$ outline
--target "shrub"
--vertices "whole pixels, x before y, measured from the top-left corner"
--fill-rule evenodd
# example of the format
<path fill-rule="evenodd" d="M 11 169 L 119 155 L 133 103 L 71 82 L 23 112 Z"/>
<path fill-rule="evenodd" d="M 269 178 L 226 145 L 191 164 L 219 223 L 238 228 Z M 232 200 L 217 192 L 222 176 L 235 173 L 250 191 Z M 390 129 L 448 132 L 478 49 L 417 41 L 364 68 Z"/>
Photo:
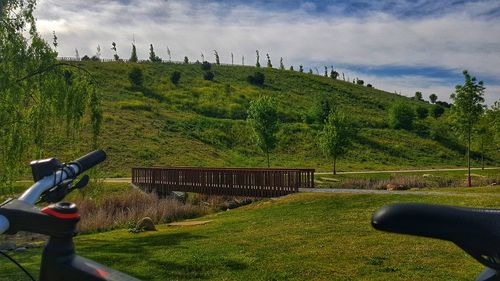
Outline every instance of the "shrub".
<path fill-rule="evenodd" d="M 181 73 L 179 71 L 175 71 L 171 74 L 170 79 L 172 83 L 173 84 L 177 86 L 179 82 L 181 77 Z"/>
<path fill-rule="evenodd" d="M 207 71 L 211 69 L 211 64 L 209 62 L 205 61 L 203 61 L 203 63 L 201 65 L 201 69 L 205 71 Z"/>
<path fill-rule="evenodd" d="M 364 85 L 364 81 L 359 79 L 358 78 L 356 82 L 357 84 L 358 85 L 362 85 L 360 86 Z"/>
<path fill-rule="evenodd" d="M 416 114 L 419 119 L 424 119 L 428 116 L 429 112 L 427 108 L 423 106 L 418 106 L 416 109 Z"/>
<path fill-rule="evenodd" d="M 129 80 L 133 88 L 134 87 L 142 87 L 144 79 L 142 70 L 141 69 L 137 67 L 133 67 L 130 71 L 128 77 L 129 75 Z"/>
<path fill-rule="evenodd" d="M 442 106 L 438 105 L 434 105 L 431 109 L 431 111 L 430 113 L 432 117 L 437 118 L 441 116 L 444 112 L 445 110 Z"/>
<path fill-rule="evenodd" d="M 265 78 L 264 74 L 260 72 L 256 72 L 252 75 L 250 75 L 247 77 L 247 81 L 251 84 L 261 86 L 264 84 Z"/>
<path fill-rule="evenodd" d="M 203 76 L 204 80 L 213 81 L 214 77 L 215 76 L 213 72 L 209 71 L 206 71 Z"/>
<path fill-rule="evenodd" d="M 413 127 L 413 123 L 415 118 L 415 113 L 413 108 L 409 104 L 401 102 L 396 102 L 398 103 L 393 104 L 389 110 L 389 127 L 397 129 L 404 129 L 409 130 Z"/>
<path fill-rule="evenodd" d="M 372 84 L 367 84 L 368 89 L 369 88 L 373 88 Z"/>

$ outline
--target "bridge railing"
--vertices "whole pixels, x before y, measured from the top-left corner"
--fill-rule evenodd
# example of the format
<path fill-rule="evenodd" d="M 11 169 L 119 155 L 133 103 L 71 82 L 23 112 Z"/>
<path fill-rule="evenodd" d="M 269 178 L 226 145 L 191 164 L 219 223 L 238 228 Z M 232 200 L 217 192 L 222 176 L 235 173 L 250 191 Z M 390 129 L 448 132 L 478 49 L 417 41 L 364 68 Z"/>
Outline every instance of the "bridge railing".
<path fill-rule="evenodd" d="M 187 167 L 159 167 L 143 168 L 137 167 L 132 169 L 132 183 L 144 190 L 158 193 L 159 194 L 167 194 L 173 191 L 190 192 L 212 195 L 246 196 L 255 197 L 272 197 L 281 196 L 292 193 L 298 192 L 300 188 L 310 188 L 314 187 L 314 169 L 282 169 L 242 168 L 209 168 Z"/>

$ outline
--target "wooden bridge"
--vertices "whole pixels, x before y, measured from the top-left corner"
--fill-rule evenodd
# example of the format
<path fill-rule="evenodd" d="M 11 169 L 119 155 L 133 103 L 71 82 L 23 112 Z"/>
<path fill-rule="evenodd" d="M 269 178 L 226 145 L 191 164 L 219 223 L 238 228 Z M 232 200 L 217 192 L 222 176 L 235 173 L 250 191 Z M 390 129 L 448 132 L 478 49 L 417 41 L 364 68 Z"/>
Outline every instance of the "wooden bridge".
<path fill-rule="evenodd" d="M 163 167 L 141 168 L 137 167 L 132 169 L 132 183 L 142 189 L 162 195 L 168 194 L 174 191 L 199 193 L 210 195 L 223 195 L 257 197 L 275 197 L 297 192 L 302 188 L 314 188 L 314 169 L 273 169 L 251 168 L 207 168 L 185 167 Z"/>

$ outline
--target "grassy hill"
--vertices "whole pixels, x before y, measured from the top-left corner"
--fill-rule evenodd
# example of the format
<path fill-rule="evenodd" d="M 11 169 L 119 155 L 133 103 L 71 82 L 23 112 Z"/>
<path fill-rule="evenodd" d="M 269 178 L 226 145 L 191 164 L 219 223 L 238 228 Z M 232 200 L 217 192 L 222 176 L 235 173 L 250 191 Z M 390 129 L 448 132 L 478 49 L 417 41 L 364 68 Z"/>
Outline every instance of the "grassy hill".
<path fill-rule="evenodd" d="M 271 158 L 271 165 L 278 167 L 312 167 L 321 170 L 330 170 L 330 161 L 321 154 L 317 142 L 317 135 L 320 125 L 306 123 L 312 110 L 319 101 L 326 98 L 339 110 L 345 112 L 360 128 L 354 147 L 338 165 L 340 170 L 378 169 L 419 167 L 456 166 L 464 164 L 463 147 L 454 142 L 439 142 L 429 138 L 428 127 L 439 122 L 430 118 L 418 122 L 415 131 L 395 130 L 387 126 L 387 110 L 396 100 L 431 108 L 429 104 L 379 90 L 325 77 L 297 72 L 273 69 L 238 66 L 211 66 L 215 76 L 214 81 L 205 81 L 199 64 L 154 64 L 150 63 L 132 64 L 116 62 L 79 62 L 78 64 L 93 73 L 99 82 L 103 97 L 103 128 L 99 143 L 108 153 L 110 158 L 104 166 L 106 173 L 111 176 L 125 176 L 130 174 L 130 167 L 138 165 L 231 166 L 265 166 L 264 156 L 255 145 L 252 139 L 252 132 L 245 120 L 249 102 L 263 95 L 275 96 L 278 102 L 281 125 L 278 148 Z M 145 75 L 144 88 L 132 88 L 128 79 L 128 74 L 132 67 L 139 67 Z M 265 84 L 261 87 L 249 84 L 246 77 L 258 70 L 265 75 Z M 76 137 L 76 146 L 80 150 L 68 155 L 55 154 L 62 157 L 72 157 L 90 149 L 90 144 L 77 140 L 86 138 L 84 134 L 82 138 Z M 169 81 L 172 71 L 179 71 L 182 76 L 177 87 Z M 49 151 L 58 151 L 55 146 Z"/>

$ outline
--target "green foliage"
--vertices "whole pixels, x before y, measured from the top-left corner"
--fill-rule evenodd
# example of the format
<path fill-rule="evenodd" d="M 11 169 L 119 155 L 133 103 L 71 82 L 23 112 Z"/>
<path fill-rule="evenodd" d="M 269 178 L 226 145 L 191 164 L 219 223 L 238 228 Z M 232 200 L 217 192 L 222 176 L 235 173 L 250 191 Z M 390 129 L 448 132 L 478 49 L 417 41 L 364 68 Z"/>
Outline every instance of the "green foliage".
<path fill-rule="evenodd" d="M 160 57 L 156 56 L 153 45 L 151 44 L 150 43 L 150 48 L 149 59 L 151 62 L 156 63 L 162 62 L 162 59 Z"/>
<path fill-rule="evenodd" d="M 152 107 L 151 104 L 146 104 L 145 102 L 137 100 L 132 100 L 128 101 L 122 101 L 118 103 L 118 106 L 122 109 L 136 111 L 152 111 Z"/>
<path fill-rule="evenodd" d="M 316 122 L 320 124 L 324 124 L 327 120 L 332 111 L 335 111 L 333 107 L 331 106 L 330 102 L 327 98 L 323 98 L 317 102 L 314 108 L 313 115 L 314 118 Z"/>
<path fill-rule="evenodd" d="M 452 119 L 454 120 L 454 128 L 460 137 L 466 140 L 467 144 L 467 153 L 469 173 L 469 186 L 471 185 L 470 178 L 470 160 L 471 156 L 470 149 L 473 132 L 474 127 L 481 117 L 484 111 L 482 103 L 484 102 L 483 94 L 485 89 L 482 81 L 476 82 L 476 78 L 471 76 L 466 70 L 463 71 L 464 79 L 464 85 L 456 85 L 455 93 L 450 96 L 454 103 L 450 111 Z"/>
<path fill-rule="evenodd" d="M 220 60 L 218 52 L 215 50 L 214 51 L 215 61 L 216 65 L 220 65 Z"/>
<path fill-rule="evenodd" d="M 364 81 L 359 79 L 357 79 L 356 82 L 357 85 L 359 85 L 363 86 L 364 85 Z"/>
<path fill-rule="evenodd" d="M 263 85 L 265 81 L 265 77 L 263 73 L 259 72 L 255 72 L 253 75 L 249 75 L 247 78 L 247 81 L 251 84 L 259 86 L 261 86 Z"/>
<path fill-rule="evenodd" d="M 416 112 L 417 117 L 420 119 L 425 119 L 429 114 L 428 108 L 423 106 L 417 106 L 415 110 Z"/>
<path fill-rule="evenodd" d="M 132 48 L 131 55 L 129 61 L 130 62 L 138 62 L 138 60 L 136 48 L 135 44 L 132 44 Z"/>
<path fill-rule="evenodd" d="M 266 54 L 267 60 L 267 66 L 268 68 L 272 68 L 272 63 L 270 57 L 270 55 L 268 54 Z"/>
<path fill-rule="evenodd" d="M 432 104 L 436 103 L 437 99 L 438 99 L 437 95 L 433 93 L 433 95 L 432 93 L 429 97 L 429 101 L 430 100 Z"/>
<path fill-rule="evenodd" d="M 204 80 L 211 81 L 213 81 L 215 75 L 214 74 L 212 71 L 206 71 L 203 76 Z"/>
<path fill-rule="evenodd" d="M 400 102 L 396 102 L 390 107 L 389 112 L 389 127 L 396 129 L 404 129 L 408 130 L 412 129 L 415 118 L 415 112 L 412 106 L 406 103 Z"/>
<path fill-rule="evenodd" d="M 285 70 L 285 67 L 283 62 L 283 58 L 281 56 L 280 61 L 280 70 Z"/>
<path fill-rule="evenodd" d="M 177 86 L 180 80 L 181 76 L 181 72 L 177 71 L 176 71 L 172 72 L 172 73 L 170 77 L 170 81 L 173 82 L 171 83 Z"/>
<path fill-rule="evenodd" d="M 260 66 L 260 55 L 258 50 L 256 50 L 256 67 L 259 68 Z"/>
<path fill-rule="evenodd" d="M 21 0 L 1 1 L 0 2 L 0 137 L 0 186 L 4 185 L 6 180 L 11 180 L 20 174 L 22 166 L 28 156 L 41 157 L 42 153 L 47 147 L 47 142 L 58 136 L 73 136 L 82 131 L 82 120 L 90 119 L 91 131 L 97 134 L 100 130 L 100 121 L 99 96 L 97 92 L 94 79 L 86 69 L 57 61 L 57 54 L 37 32 L 34 14 L 35 1 Z M 57 46 L 57 39 L 54 34 L 54 46 Z M 58 139 L 56 144 L 60 145 L 64 142 Z M 81 138 L 91 144 L 87 138 L 82 136 Z M 96 135 L 91 139 L 96 142 Z M 64 143 L 71 143 L 67 139 Z M 94 141 L 93 146 L 98 145 Z"/>
<path fill-rule="evenodd" d="M 201 65 L 201 69 L 205 71 L 211 70 L 211 64 L 209 62 L 205 61 L 203 61 Z"/>
<path fill-rule="evenodd" d="M 422 92 L 418 91 L 414 93 L 416 94 L 415 95 L 414 98 L 419 101 L 423 101 L 423 97 Z"/>
<path fill-rule="evenodd" d="M 267 162 L 269 168 L 270 166 L 269 155 L 271 151 L 275 149 L 277 141 L 276 134 L 279 128 L 277 106 L 276 101 L 272 98 L 267 96 L 263 96 L 255 100 L 251 101 L 248 111 L 248 120 L 254 130 L 256 142 L 263 152 L 267 154 Z"/>
<path fill-rule="evenodd" d="M 339 74 L 337 71 L 335 71 L 332 69 L 330 73 L 330 78 L 334 79 L 335 80 L 338 78 Z"/>
<path fill-rule="evenodd" d="M 189 63 L 189 59 L 186 55 L 184 58 L 184 62 L 183 60 L 184 64 L 188 64 Z"/>
<path fill-rule="evenodd" d="M 130 83 L 132 87 L 141 87 L 143 86 L 144 78 L 143 73 L 141 68 L 137 67 L 133 67 L 129 72 L 128 76 L 129 78 Z"/>
<path fill-rule="evenodd" d="M 356 130 L 353 125 L 343 113 L 331 111 L 319 136 L 320 147 L 325 155 L 333 160 L 333 173 L 336 174 L 336 163 L 338 158 L 346 154 L 350 146 L 355 135 Z"/>
<path fill-rule="evenodd" d="M 303 67 L 303 65 L 299 65 L 299 72 L 302 73 L 304 72 Z"/>
<path fill-rule="evenodd" d="M 435 118 L 437 118 L 441 116 L 444 112 L 445 110 L 442 106 L 435 104 L 437 105 L 433 105 L 430 111 L 431 116 Z"/>

